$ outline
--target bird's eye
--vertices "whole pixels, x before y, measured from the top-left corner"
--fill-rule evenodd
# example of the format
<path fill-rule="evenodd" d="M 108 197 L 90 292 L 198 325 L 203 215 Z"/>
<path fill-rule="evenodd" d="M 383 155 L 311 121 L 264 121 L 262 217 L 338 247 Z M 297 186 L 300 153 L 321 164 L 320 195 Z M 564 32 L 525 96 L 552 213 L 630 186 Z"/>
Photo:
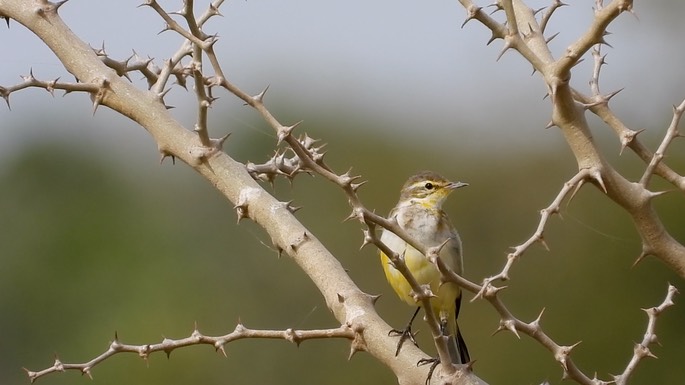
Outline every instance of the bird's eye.
<path fill-rule="evenodd" d="M 434 186 L 431 182 L 427 182 L 424 187 L 428 190 L 432 190 L 434 187 Z"/>

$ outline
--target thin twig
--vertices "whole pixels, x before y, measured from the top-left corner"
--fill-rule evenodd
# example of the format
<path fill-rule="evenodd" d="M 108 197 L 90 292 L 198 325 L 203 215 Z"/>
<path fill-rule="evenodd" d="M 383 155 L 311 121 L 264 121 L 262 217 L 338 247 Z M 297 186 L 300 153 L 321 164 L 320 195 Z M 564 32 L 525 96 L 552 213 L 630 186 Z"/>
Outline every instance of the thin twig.
<path fill-rule="evenodd" d="M 615 385 L 626 385 L 630 377 L 636 369 L 639 362 L 646 357 L 657 358 L 650 350 L 649 345 L 658 344 L 657 336 L 655 331 L 657 318 L 669 307 L 674 305 L 673 298 L 679 291 L 669 283 L 666 296 L 664 300 L 659 306 L 643 309 L 647 313 L 648 321 L 645 333 L 641 342 L 635 344 L 634 352 L 624 371 L 619 375 L 614 376 Z"/>
<path fill-rule="evenodd" d="M 89 361 L 81 363 L 65 363 L 56 358 L 52 366 L 38 371 L 33 371 L 25 369 L 32 383 L 39 378 L 52 373 L 70 370 L 78 371 L 92 378 L 91 370 L 97 365 L 115 355 L 122 353 L 135 353 L 145 360 L 154 352 L 165 352 L 168 356 L 176 349 L 197 345 L 211 345 L 218 351 L 226 355 L 224 346 L 233 341 L 250 338 L 269 339 L 279 339 L 291 342 L 297 345 L 306 340 L 315 339 L 343 338 L 350 340 L 357 338 L 357 333 L 346 325 L 331 329 L 303 330 L 288 329 L 284 330 L 268 330 L 250 329 L 239 323 L 232 332 L 221 336 L 208 336 L 201 333 L 196 326 L 190 336 L 179 339 L 164 338 L 162 342 L 149 344 L 135 345 L 121 343 L 116 333 L 114 339 L 110 344 L 107 350 Z"/>
<path fill-rule="evenodd" d="M 568 181 L 564 184 L 555 198 L 549 206 L 540 211 L 540 220 L 534 233 L 523 243 L 513 247 L 513 252 L 509 253 L 507 257 L 507 261 L 503 269 L 497 274 L 484 279 L 482 287 L 474 298 L 474 300 L 480 297 L 484 297 L 486 292 L 494 281 L 500 280 L 505 281 L 509 279 L 509 272 L 514 262 L 518 260 L 533 244 L 540 243 L 547 249 L 549 249 L 544 240 L 543 234 L 549 219 L 553 214 L 559 214 L 562 202 L 568 197 L 572 197 L 584 182 L 591 178 L 592 171 L 587 169 L 582 169 Z"/>
<path fill-rule="evenodd" d="M 649 163 L 640 181 L 641 185 L 646 188 L 657 166 L 662 160 L 665 155 L 667 149 L 674 139 L 680 136 L 678 128 L 680 121 L 685 110 L 685 99 L 677 106 L 673 106 L 673 116 L 671 122 L 661 143 Z"/>
<path fill-rule="evenodd" d="M 49 81 L 43 81 L 36 78 L 33 73 L 33 70 L 30 70 L 29 75 L 21 76 L 23 81 L 21 83 L 11 86 L 6 87 L 0 86 L 0 95 L 6 102 L 9 109 L 10 107 L 10 103 L 9 99 L 11 94 L 28 88 L 39 88 L 44 89 L 54 96 L 54 90 L 62 90 L 66 93 L 75 92 L 85 92 L 94 95 L 101 91 L 103 85 L 94 83 L 84 83 L 78 82 L 74 83 L 66 82 L 60 82 L 59 78 Z"/>
<path fill-rule="evenodd" d="M 540 23 L 540 29 L 543 34 L 546 32 L 546 28 L 552 16 L 555 12 L 557 10 L 561 7 L 567 5 L 559 0 L 553 0 L 551 5 L 544 10 Z"/>

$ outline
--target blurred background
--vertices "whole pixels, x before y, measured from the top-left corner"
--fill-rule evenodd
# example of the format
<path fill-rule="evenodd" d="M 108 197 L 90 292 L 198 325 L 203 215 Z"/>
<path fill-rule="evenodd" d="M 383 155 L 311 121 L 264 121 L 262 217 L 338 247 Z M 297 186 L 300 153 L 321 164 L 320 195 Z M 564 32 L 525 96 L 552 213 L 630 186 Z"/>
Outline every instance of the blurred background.
<path fill-rule="evenodd" d="M 156 145 L 142 128 L 103 107 L 93 116 L 88 95 L 51 96 L 43 90 L 26 90 L 11 96 L 11 110 L 0 105 L 0 383 L 29 383 L 21 367 L 37 370 L 51 365 L 56 354 L 64 362 L 85 362 L 106 349 L 116 330 L 122 342 L 141 344 L 189 336 L 196 321 L 203 333 L 219 336 L 232 330 L 239 319 L 249 328 L 330 328 L 338 325 L 312 284 L 288 257 L 278 258 L 263 230 L 246 220 L 237 225 L 232 205 L 184 164 L 159 163 Z M 340 173 L 351 167 L 370 182 L 359 191 L 367 206 L 385 214 L 394 206 L 405 178 L 424 168 L 471 184 L 452 196 L 445 207 L 465 241 L 466 277 L 476 282 L 501 270 L 510 247 L 524 242 L 536 228 L 540 209 L 547 206 L 577 167 L 557 129 L 543 129 L 551 115 L 543 84 L 518 55 L 509 51 L 496 63 L 501 41 L 484 46 L 491 34 L 475 21 L 460 29 L 465 13 L 457 1 L 335 1 L 228 1 L 205 31 L 219 34 L 218 54 L 231 81 L 255 95 L 270 84 L 267 106 L 284 124 L 304 120 L 298 130 L 329 143 L 327 161 Z M 682 280 L 652 257 L 632 268 L 641 246 L 628 216 L 589 185 L 549 223 L 545 236 L 551 251 L 535 245 L 514 267 L 503 298 L 517 316 L 531 322 L 544 307 L 543 327 L 559 344 L 581 343 L 572 355 L 584 372 L 606 380 L 622 371 L 644 333 L 647 317 L 640 309 L 658 305 L 665 296 L 668 281 L 683 290 Z M 135 355 L 117 355 L 93 369 L 94 381 L 72 372 L 39 379 L 41 384 L 173 383 L 372 384 L 397 382 L 391 372 L 364 352 L 347 361 L 347 341 L 306 341 L 299 347 L 282 341 L 244 340 L 227 345 L 228 359 L 203 345 L 175 351 L 168 360 L 163 353 L 151 356 L 147 364 Z M 600 80 L 603 93 L 626 87 L 612 102 L 612 108 L 631 129 L 647 129 L 640 137 L 649 148 L 656 148 L 671 118 L 671 106 L 685 98 L 682 40 L 685 3 L 662 0 L 636 4 L 637 18 L 625 13 L 610 28 L 607 63 Z M 375 249 L 361 247 L 360 224 L 342 221 L 350 211 L 342 192 L 321 179 L 299 176 L 292 185 L 282 180 L 266 190 L 303 208 L 296 215 L 331 249 L 363 291 L 382 295 L 377 310 L 393 326 L 402 327 L 413 310 L 399 301 L 385 282 Z M 560 384 L 562 371 L 549 353 L 529 338 L 494 332 L 500 320 L 490 306 L 467 295 L 460 321 L 479 376 L 492 384 Z M 182 40 L 172 32 L 157 34 L 164 24 L 153 11 L 129 0 L 67 3 L 59 12 L 81 38 L 96 48 L 104 44 L 112 58 L 123 59 L 135 52 L 160 64 L 177 50 Z M 264 162 L 275 149 L 275 134 L 255 113 L 225 92 L 212 108 L 209 127 L 214 138 L 232 132 L 224 151 L 239 161 Z M 0 43 L 6 53 L 0 63 L 0 85 L 16 84 L 32 68 L 38 79 L 72 79 L 37 38 L 13 21 L 10 28 L 0 28 Z M 680 362 L 685 353 L 685 308 L 677 296 L 675 305 L 658 320 L 659 345 L 651 349 L 661 359 L 641 363 L 631 384 L 681 383 L 685 370 Z M 556 56 L 591 23 L 593 1 L 573 1 L 552 19 L 548 34 L 562 32 L 551 44 Z M 618 139 L 599 120 L 589 117 L 595 136 L 607 159 L 628 177 L 638 180 L 645 166 L 629 150 L 620 155 Z M 655 204 L 672 235 L 685 242 L 683 194 L 676 192 L 659 198 Z M 196 115 L 193 94 L 176 86 L 166 99 L 179 121 L 191 128 Z M 590 57 L 574 69 L 573 85 L 587 93 L 592 61 Z M 666 161 L 682 173 L 685 169 L 682 142 L 673 143 Z M 419 323 L 421 345 L 433 355 L 428 330 Z M 169 11 L 181 9 L 181 1 L 162 1 Z M 655 179 L 653 189 L 670 187 Z M 132 81 L 145 86 L 135 73 Z M 548 4 L 537 0 L 534 9 Z"/>

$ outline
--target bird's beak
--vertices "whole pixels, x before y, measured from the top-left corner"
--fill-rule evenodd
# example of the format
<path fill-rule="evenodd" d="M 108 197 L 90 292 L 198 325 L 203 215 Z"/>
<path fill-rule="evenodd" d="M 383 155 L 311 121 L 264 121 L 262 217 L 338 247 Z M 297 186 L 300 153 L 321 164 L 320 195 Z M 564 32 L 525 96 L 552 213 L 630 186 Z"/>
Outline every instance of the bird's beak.
<path fill-rule="evenodd" d="M 469 184 L 464 182 L 452 182 L 446 186 L 451 190 L 454 190 L 459 188 L 469 186 Z"/>

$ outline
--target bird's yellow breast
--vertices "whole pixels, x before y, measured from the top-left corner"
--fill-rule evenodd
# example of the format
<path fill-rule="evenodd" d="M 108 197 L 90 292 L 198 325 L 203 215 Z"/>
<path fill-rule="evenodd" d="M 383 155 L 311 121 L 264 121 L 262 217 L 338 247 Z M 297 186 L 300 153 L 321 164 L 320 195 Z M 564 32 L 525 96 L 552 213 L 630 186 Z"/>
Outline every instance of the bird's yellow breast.
<path fill-rule="evenodd" d="M 407 267 L 419 285 L 429 285 L 435 297 L 431 299 L 431 304 L 434 309 L 454 309 L 455 301 L 459 294 L 459 290 L 458 286 L 452 283 L 441 284 L 440 273 L 435 265 L 432 263 L 422 254 L 393 233 L 386 230 L 382 234 L 381 239 L 388 247 L 402 256 Z M 404 301 L 411 305 L 416 305 L 411 286 L 401 272 L 394 267 L 389 259 L 382 251 L 380 254 L 381 262 L 386 278 L 397 295 Z"/>

